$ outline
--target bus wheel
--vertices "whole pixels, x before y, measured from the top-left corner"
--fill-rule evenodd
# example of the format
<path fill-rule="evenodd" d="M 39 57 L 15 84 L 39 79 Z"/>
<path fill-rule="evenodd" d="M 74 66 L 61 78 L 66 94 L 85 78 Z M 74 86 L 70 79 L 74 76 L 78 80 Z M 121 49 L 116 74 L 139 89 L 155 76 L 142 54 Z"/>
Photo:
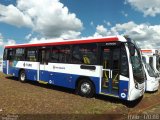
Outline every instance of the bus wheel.
<path fill-rule="evenodd" d="M 26 83 L 26 78 L 25 71 L 23 70 L 21 70 L 19 76 L 19 80 L 24 83 L 25 81 Z"/>
<path fill-rule="evenodd" d="M 86 79 L 82 79 L 84 80 L 80 80 L 78 84 L 78 90 L 77 90 L 79 95 L 90 98 L 91 96 L 92 98 L 95 93 L 95 88 L 92 82 Z"/>

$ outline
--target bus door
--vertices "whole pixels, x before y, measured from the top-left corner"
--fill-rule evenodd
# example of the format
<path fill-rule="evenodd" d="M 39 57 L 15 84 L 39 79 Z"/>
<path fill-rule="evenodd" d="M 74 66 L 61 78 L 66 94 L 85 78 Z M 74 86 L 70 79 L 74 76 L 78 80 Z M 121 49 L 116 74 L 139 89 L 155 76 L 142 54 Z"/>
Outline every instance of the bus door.
<path fill-rule="evenodd" d="M 119 88 L 119 77 L 120 67 L 119 69 L 120 63 L 120 48 L 118 47 L 103 47 L 101 53 L 102 51 L 101 57 L 102 55 L 101 63 L 103 67 L 102 71 L 103 73 L 101 87 L 101 93 L 106 94 L 111 94 L 117 96 L 118 96 Z"/>
<path fill-rule="evenodd" d="M 47 48 L 42 48 L 44 49 L 40 49 L 39 52 L 39 60 L 40 64 L 39 69 L 39 80 L 41 81 L 48 82 L 49 77 L 49 73 L 47 67 L 48 67 L 49 57 L 50 50 Z"/>

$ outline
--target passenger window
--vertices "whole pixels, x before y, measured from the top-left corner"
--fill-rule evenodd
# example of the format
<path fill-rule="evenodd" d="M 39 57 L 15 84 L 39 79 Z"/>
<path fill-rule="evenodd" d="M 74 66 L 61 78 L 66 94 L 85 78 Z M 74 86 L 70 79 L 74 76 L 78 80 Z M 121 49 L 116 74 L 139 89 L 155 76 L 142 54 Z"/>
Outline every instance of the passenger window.
<path fill-rule="evenodd" d="M 28 49 L 27 52 L 27 61 L 29 61 L 36 62 L 37 60 L 37 50 L 33 49 Z"/>
<path fill-rule="evenodd" d="M 15 56 L 15 60 L 18 61 L 24 61 L 25 59 L 25 52 L 24 48 L 17 48 L 16 51 Z"/>
<path fill-rule="evenodd" d="M 8 52 L 8 60 L 14 60 L 14 57 L 15 53 L 14 49 L 9 49 Z"/>
<path fill-rule="evenodd" d="M 72 54 L 72 63 L 81 64 L 97 64 L 97 45 L 95 44 L 84 44 L 79 45 L 73 45 Z"/>
<path fill-rule="evenodd" d="M 70 63 L 70 57 L 71 51 L 70 50 L 70 46 L 60 46 L 56 47 L 53 47 L 52 49 L 51 56 L 51 60 L 50 58 L 51 62 L 55 63 L 53 62 L 64 63 Z"/>

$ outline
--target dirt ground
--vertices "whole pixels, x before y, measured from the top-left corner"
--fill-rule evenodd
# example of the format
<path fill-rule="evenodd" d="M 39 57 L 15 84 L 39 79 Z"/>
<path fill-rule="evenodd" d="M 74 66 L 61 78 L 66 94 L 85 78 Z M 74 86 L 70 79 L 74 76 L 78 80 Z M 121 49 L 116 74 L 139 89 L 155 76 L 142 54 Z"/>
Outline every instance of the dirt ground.
<path fill-rule="evenodd" d="M 49 119 L 49 117 L 57 116 L 58 118 L 62 116 L 66 119 L 69 117 L 69 119 L 81 119 L 82 116 L 86 118 L 95 119 L 113 118 L 117 119 L 131 113 L 141 113 L 145 111 L 151 106 L 158 104 L 160 99 L 160 91 L 153 93 L 146 93 L 142 99 L 137 102 L 138 101 L 131 103 L 114 98 L 98 95 L 97 94 L 95 98 L 86 98 L 75 94 L 74 90 L 58 87 L 49 85 L 45 85 L 34 82 L 21 83 L 14 78 L 10 76 L 11 77 L 8 77 L 2 73 L 0 73 L 0 115 L 3 116 L 2 119 L 5 119 L 5 117 L 8 117 L 7 115 L 14 115 L 16 116 L 9 116 L 9 117 L 13 117 L 18 118 L 16 115 L 21 115 L 21 118 L 24 119 L 23 117 L 38 117 L 42 119 Z M 70 116 L 74 116 L 75 117 L 70 118 Z"/>

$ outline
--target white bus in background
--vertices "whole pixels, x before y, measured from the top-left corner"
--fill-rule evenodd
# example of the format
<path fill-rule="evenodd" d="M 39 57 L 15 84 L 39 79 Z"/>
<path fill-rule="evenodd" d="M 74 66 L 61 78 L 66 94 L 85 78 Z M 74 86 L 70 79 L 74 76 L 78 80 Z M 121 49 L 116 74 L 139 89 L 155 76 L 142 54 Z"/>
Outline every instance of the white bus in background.
<path fill-rule="evenodd" d="M 158 52 L 158 50 L 154 49 L 141 49 L 142 54 L 143 58 L 145 58 L 146 63 L 150 64 L 151 68 L 154 69 L 154 70 L 156 73 L 157 74 L 160 76 L 160 58 Z"/>
<path fill-rule="evenodd" d="M 142 55 L 144 69 L 146 74 L 145 90 L 146 91 L 150 92 L 157 91 L 159 86 L 159 77 L 151 67 L 149 63 L 146 63 L 145 57 L 143 56 Z"/>

